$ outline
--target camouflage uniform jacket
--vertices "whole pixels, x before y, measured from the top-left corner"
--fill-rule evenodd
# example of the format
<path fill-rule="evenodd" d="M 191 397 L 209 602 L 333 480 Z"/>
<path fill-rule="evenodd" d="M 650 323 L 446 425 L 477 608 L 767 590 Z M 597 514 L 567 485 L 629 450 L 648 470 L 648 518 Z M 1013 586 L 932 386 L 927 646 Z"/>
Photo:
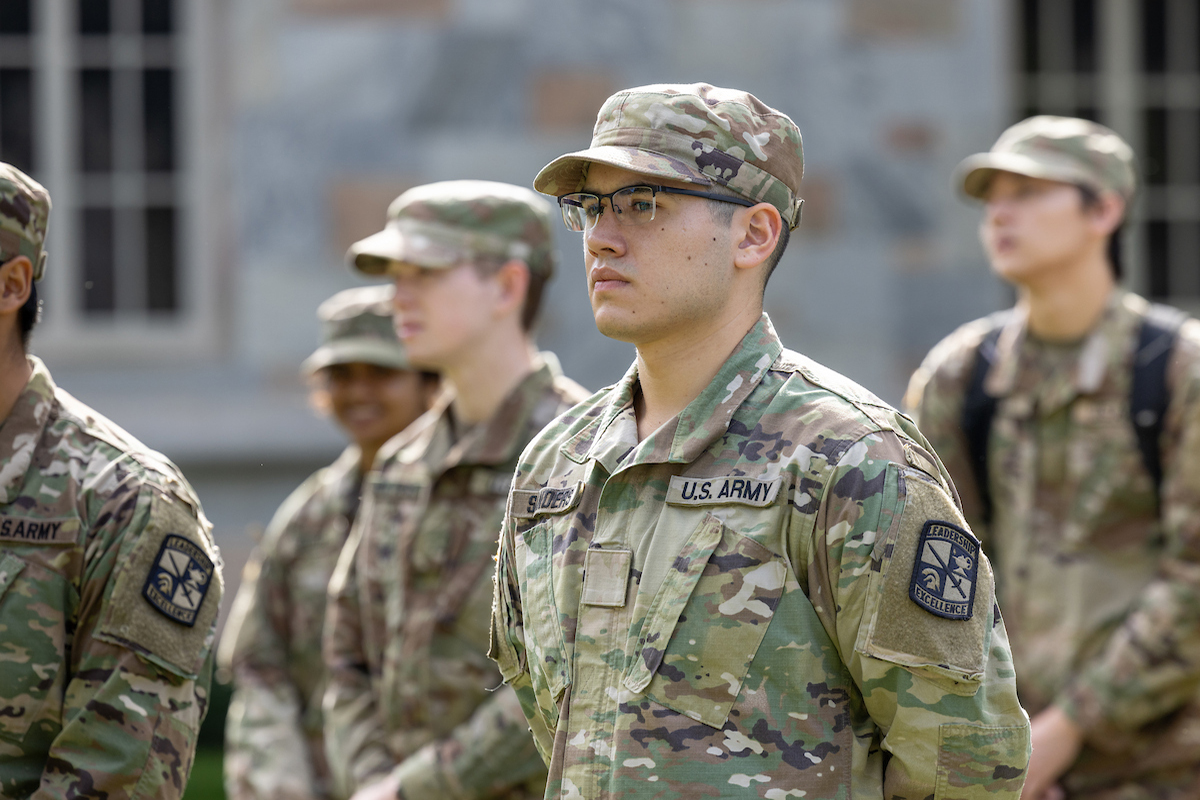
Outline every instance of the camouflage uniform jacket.
<path fill-rule="evenodd" d="M 545 430 L 522 455 L 504 524 L 498 560 L 492 655 L 518 694 L 541 750 L 551 765 L 546 797 L 995 798 L 1017 798 L 1028 759 L 1028 720 L 1018 705 L 1005 630 L 994 607 L 992 577 L 960 515 L 948 479 L 911 422 L 846 379 L 783 347 L 764 314 L 702 393 L 676 417 L 639 443 L 633 407 L 637 384 L 636 363 L 622 382 L 593 396 Z M 971 561 L 969 578 L 956 579 L 958 620 L 939 617 L 909 598 L 916 568 L 935 573 L 926 545 Z"/>
<path fill-rule="evenodd" d="M 546 772 L 530 738 L 519 704 L 509 689 L 493 693 L 501 678 L 487 656 L 494 552 L 507 494 L 519 452 L 540 429 L 587 394 L 546 362 L 523 380 L 489 421 L 463 430 L 456 424 L 448 396 L 379 453 L 365 489 L 362 509 L 331 584 L 325 646 L 333 677 L 326 697 L 327 739 L 334 770 L 344 769 L 347 792 L 395 768 L 407 798 L 540 798 Z"/>
<path fill-rule="evenodd" d="M 1021 699 L 1032 714 L 1054 703 L 1085 728 L 1086 748 L 1065 782 L 1070 791 L 1090 791 L 1127 784 L 1154 787 L 1188 786 L 1180 796 L 1200 797 L 1200 485 L 1200 323 L 1189 319 L 1181 330 L 1166 374 L 1170 400 L 1161 443 L 1163 478 L 1159 508 L 1152 479 L 1143 462 L 1128 413 L 1133 354 L 1147 303 L 1141 298 L 1119 290 L 1094 331 L 1076 348 L 1049 349 L 1027 339 L 1024 315 L 1014 314 L 998 338 L 996 359 L 984 382 L 985 391 L 999 399 L 991 430 L 988 456 L 994 519 L 982 538 L 997 568 L 997 585 L 1012 641 Z M 981 319 L 960 327 L 931 352 L 911 382 L 908 397 L 919 423 L 961 488 L 968 519 L 978 519 L 980 504 L 960 425 L 963 401 L 978 344 L 995 322 Z"/>
<path fill-rule="evenodd" d="M 335 462 L 312 475 L 285 500 L 268 526 L 263 541 L 247 566 L 221 647 L 220 662 L 234 673 L 235 688 L 227 721 L 225 763 L 227 793 L 232 800 L 330 797 L 329 769 L 326 763 L 322 709 L 327 673 L 320 652 L 328 585 L 356 513 L 361 483 L 359 447 L 350 445 Z"/>
<path fill-rule="evenodd" d="M 216 616 L 222 593 L 218 554 L 196 496 L 172 464 L 57 387 L 41 361 L 32 358 L 33 374 L 9 416 L 0 425 L 0 798 L 180 798 L 192 765 L 198 731 L 207 707 Z"/>

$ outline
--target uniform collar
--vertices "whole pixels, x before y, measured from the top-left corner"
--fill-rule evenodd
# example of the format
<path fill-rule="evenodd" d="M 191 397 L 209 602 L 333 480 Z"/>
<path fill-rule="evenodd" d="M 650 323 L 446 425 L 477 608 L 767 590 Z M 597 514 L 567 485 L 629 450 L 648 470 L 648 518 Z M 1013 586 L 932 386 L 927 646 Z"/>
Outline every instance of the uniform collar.
<path fill-rule="evenodd" d="M 22 486 L 24 477 L 30 468 L 35 451 L 54 404 L 56 388 L 48 370 L 40 359 L 31 356 L 27 357 L 33 369 L 32 375 L 9 415 L 0 425 L 0 504 L 12 503 Z"/>
<path fill-rule="evenodd" d="M 782 344 L 767 315 L 763 313 L 759 320 L 741 341 L 706 388 L 674 418 L 639 443 L 637 439 L 633 400 L 638 384 L 636 361 L 614 387 L 604 412 L 563 445 L 561 451 L 567 457 L 581 463 L 587 460 L 596 460 L 611 474 L 621 467 L 639 463 L 691 463 L 728 429 L 734 414 L 783 351 Z"/>
<path fill-rule="evenodd" d="M 437 417 L 423 460 L 427 463 L 440 465 L 440 472 L 462 464 L 493 466 L 508 464 L 517 458 L 529 438 L 527 427 L 537 405 L 562 373 L 556 357 L 552 353 L 542 352 L 535 357 L 534 368 L 505 398 L 492 416 L 484 422 L 465 428 L 455 419 L 453 411 L 453 392 L 444 392 L 430 412 Z"/>
<path fill-rule="evenodd" d="M 1064 387 L 1064 393 L 1071 396 L 1097 393 L 1112 370 L 1119 370 L 1129 354 L 1130 341 L 1129 335 L 1148 306 L 1143 299 L 1122 289 L 1116 289 L 1112 294 L 1098 322 L 1086 336 L 1079 351 L 1079 357 Z M 1014 393 L 1022 368 L 1022 355 L 1028 332 L 1028 315 L 1025 309 L 1017 307 L 1004 325 L 996 344 L 996 358 L 985 379 L 985 391 L 993 397 L 1004 397 Z"/>

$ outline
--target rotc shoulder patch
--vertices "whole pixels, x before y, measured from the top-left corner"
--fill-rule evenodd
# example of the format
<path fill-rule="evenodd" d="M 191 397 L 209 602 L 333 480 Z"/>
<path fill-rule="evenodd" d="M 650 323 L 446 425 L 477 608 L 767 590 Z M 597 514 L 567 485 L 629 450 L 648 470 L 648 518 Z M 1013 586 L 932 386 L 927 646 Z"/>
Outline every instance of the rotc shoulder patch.
<path fill-rule="evenodd" d="M 966 620 L 972 618 L 980 552 L 980 542 L 969 532 L 949 522 L 940 520 L 927 520 L 920 537 L 909 588 L 909 596 L 918 605 L 935 615 L 949 619 Z"/>
<path fill-rule="evenodd" d="M 197 545 L 182 536 L 171 534 L 164 538 L 155 560 L 151 566 L 144 583 L 142 593 L 155 609 L 171 619 L 190 627 L 195 625 L 197 614 L 209 589 L 214 571 L 214 564 Z"/>

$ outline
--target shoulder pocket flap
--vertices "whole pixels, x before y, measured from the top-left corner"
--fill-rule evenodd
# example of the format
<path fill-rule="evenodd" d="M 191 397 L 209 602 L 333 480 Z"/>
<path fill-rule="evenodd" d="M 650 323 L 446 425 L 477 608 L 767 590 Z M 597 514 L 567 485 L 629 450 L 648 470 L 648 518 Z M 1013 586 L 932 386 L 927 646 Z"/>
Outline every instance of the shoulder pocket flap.
<path fill-rule="evenodd" d="M 946 493 L 934 482 L 913 469 L 901 468 L 900 482 L 905 499 L 901 515 L 887 536 L 884 548 L 876 544 L 875 553 L 880 556 L 878 586 L 869 624 L 864 626 L 856 649 L 867 656 L 948 677 L 957 684 L 957 693 L 974 693 L 983 677 L 994 602 L 993 576 L 987 558 L 970 543 L 975 541 Z M 958 545 L 955 536 L 966 541 Z"/>
<path fill-rule="evenodd" d="M 113 590 L 97 633 L 100 638 L 129 647 L 146 659 L 184 678 L 195 678 L 211 645 L 211 630 L 219 609 L 223 586 L 217 551 L 200 522 L 180 503 L 154 493 L 150 502 L 149 519 L 127 559 L 118 569 Z"/>

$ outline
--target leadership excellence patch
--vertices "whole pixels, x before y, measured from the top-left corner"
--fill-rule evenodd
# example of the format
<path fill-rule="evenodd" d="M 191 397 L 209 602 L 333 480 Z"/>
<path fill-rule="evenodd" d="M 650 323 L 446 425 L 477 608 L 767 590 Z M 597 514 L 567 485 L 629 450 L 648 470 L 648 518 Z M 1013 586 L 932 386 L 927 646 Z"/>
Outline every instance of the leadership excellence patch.
<path fill-rule="evenodd" d="M 918 557 L 915 561 L 908 595 L 916 603 L 931 613 L 947 619 L 966 620 L 972 617 L 980 551 L 980 543 L 971 533 L 949 522 L 938 520 L 930 520 L 925 523 L 918 545 Z"/>
<path fill-rule="evenodd" d="M 214 572 L 214 564 L 199 547 L 186 538 L 173 534 L 165 537 L 154 563 L 150 569 L 143 587 L 143 595 L 158 611 L 171 619 L 190 627 L 195 624 L 199 610 L 209 589 Z"/>

